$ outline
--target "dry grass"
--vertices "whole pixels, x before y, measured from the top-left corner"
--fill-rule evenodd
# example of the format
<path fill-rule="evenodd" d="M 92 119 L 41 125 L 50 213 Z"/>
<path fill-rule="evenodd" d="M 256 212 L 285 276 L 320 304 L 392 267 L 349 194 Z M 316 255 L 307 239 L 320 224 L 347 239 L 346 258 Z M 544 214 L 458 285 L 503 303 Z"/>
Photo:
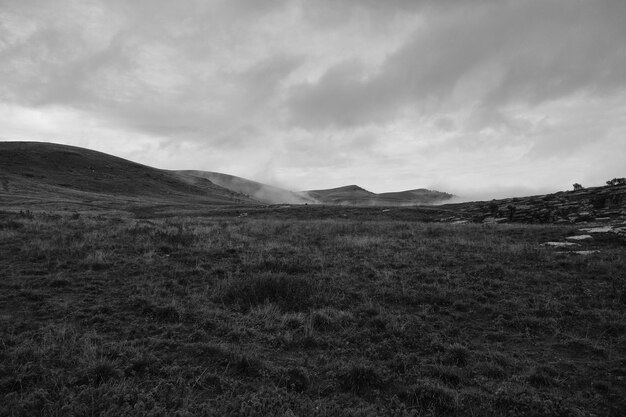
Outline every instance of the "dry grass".
<path fill-rule="evenodd" d="M 22 416 L 95 415 L 251 415 L 447 415 L 622 415 L 626 413 L 626 261 L 623 242 L 608 238 L 598 241 L 600 253 L 585 257 L 559 253 L 538 244 L 572 234 L 570 227 L 509 225 L 488 226 L 431 224 L 399 220 L 316 220 L 201 217 L 135 218 L 102 213 L 77 215 L 4 213 L 0 215 L 0 415 Z"/>

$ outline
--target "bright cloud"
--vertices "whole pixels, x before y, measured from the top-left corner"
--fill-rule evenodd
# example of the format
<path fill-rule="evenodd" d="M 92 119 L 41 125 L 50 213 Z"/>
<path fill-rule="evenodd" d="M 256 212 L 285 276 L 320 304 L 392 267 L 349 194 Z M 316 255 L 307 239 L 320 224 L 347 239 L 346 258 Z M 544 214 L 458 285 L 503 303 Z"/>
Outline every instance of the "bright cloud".
<path fill-rule="evenodd" d="M 512 192 L 541 192 L 567 188 L 575 181 L 590 186 L 624 174 L 626 141 L 626 2 L 619 0 L 576 2 L 565 0 L 477 1 L 349 0 L 343 1 L 213 0 L 88 1 L 0 0 L 0 140 L 44 140 L 89 147 L 158 167 L 220 171 L 298 189 L 322 188 L 356 183 L 377 192 L 426 187 L 487 198 Z"/>

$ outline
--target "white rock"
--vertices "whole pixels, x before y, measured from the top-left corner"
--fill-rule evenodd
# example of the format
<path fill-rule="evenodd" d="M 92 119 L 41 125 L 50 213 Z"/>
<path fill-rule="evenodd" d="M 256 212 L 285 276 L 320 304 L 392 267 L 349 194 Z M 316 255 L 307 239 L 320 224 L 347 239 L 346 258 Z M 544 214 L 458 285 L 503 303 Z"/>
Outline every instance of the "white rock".
<path fill-rule="evenodd" d="M 570 236 L 565 239 L 569 240 L 583 240 L 592 239 L 592 236 L 587 234 L 588 235 L 582 235 Z"/>
<path fill-rule="evenodd" d="M 602 227 L 597 227 L 578 229 L 581 231 L 589 233 L 606 233 L 614 231 L 612 226 L 600 226 Z"/>
<path fill-rule="evenodd" d="M 583 251 L 560 251 L 555 253 L 562 254 L 572 254 L 583 255 L 583 256 L 592 254 L 601 252 L 597 250 L 585 250 Z"/>
<path fill-rule="evenodd" d="M 546 242 L 540 245 L 545 246 L 564 247 L 575 246 L 579 246 L 579 244 L 571 242 Z"/>

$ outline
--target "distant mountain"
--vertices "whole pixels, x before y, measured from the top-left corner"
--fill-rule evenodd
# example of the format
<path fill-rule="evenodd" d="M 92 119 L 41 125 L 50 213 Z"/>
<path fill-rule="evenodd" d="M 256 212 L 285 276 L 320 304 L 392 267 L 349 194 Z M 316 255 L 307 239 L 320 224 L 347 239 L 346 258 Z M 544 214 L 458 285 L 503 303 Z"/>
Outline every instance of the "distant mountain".
<path fill-rule="evenodd" d="M 55 202 L 108 201 L 119 199 L 132 201 L 169 202 L 182 203 L 186 201 L 221 205 L 226 204 L 259 204 L 250 198 L 214 184 L 207 179 L 198 178 L 192 181 L 174 172 L 153 168 L 100 152 L 82 148 L 58 144 L 35 142 L 0 142 L 0 200 L 32 202 L 41 201 Z"/>
<path fill-rule="evenodd" d="M 356 185 L 350 185 L 341 187 L 329 189 L 315 190 L 304 191 L 302 194 L 306 195 L 324 204 L 362 204 L 367 205 L 370 200 L 376 196 L 376 194 L 366 190 Z"/>
<path fill-rule="evenodd" d="M 376 194 L 356 185 L 347 186 L 330 189 L 304 191 L 303 194 L 315 199 L 320 202 L 326 204 L 351 205 L 399 206 L 418 205 L 440 203 L 453 197 L 453 195 L 442 192 L 424 189 L 420 189 Z"/>
<path fill-rule="evenodd" d="M 86 205 L 90 206 L 123 204 L 147 205 L 156 204 L 180 207 L 186 204 L 236 205 L 283 204 L 307 204 L 396 206 L 430 204 L 449 199 L 450 194 L 422 189 L 391 193 L 376 194 L 354 185 L 331 189 L 294 192 L 243 178 L 215 172 L 187 170 L 179 171 L 161 170 L 100 152 L 79 147 L 41 142 L 0 142 L 0 202 L 4 207 L 36 204 L 51 207 L 73 205 Z"/>
<path fill-rule="evenodd" d="M 176 171 L 179 175 L 190 178 L 202 178 L 207 179 L 215 184 L 235 192 L 243 194 L 263 203 L 270 204 L 294 204 L 317 203 L 317 201 L 303 194 L 290 191 L 277 187 L 265 184 L 239 177 L 221 173 L 204 171 L 188 170 Z"/>
<path fill-rule="evenodd" d="M 405 191 L 397 192 L 379 193 L 378 196 L 379 201 L 386 205 L 403 205 L 407 203 L 410 204 L 431 204 L 440 203 L 450 199 L 454 196 L 451 194 L 434 190 L 422 189 L 414 189 Z"/>

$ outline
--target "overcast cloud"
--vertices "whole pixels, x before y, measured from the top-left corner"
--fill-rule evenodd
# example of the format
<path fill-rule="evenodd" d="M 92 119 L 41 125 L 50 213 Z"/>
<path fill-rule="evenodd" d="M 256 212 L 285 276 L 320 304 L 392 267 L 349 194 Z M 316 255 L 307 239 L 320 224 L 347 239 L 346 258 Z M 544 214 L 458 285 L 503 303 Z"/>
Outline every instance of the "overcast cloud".
<path fill-rule="evenodd" d="M 161 168 L 220 171 L 295 189 L 327 188 L 355 183 L 377 192 L 425 187 L 482 198 L 568 189 L 574 181 L 591 187 L 626 172 L 626 0 L 456 0 L 452 1 L 376 0 L 131 0 L 0 0 L 0 140 L 43 140 L 88 147 Z"/>

